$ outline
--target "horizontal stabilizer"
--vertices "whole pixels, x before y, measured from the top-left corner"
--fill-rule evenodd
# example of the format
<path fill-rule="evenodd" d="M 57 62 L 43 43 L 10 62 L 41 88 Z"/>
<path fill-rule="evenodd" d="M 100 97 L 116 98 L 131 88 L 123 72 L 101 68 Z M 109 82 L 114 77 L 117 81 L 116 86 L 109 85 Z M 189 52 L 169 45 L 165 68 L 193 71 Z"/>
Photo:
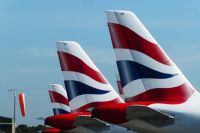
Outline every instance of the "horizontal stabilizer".
<path fill-rule="evenodd" d="M 163 113 L 158 111 L 145 106 L 141 106 L 137 105 L 139 106 L 129 106 L 127 110 L 127 119 L 131 120 L 135 119 L 139 119 L 152 125 L 158 127 L 168 126 L 174 124 L 175 118 L 172 116 L 168 114 Z"/>
<path fill-rule="evenodd" d="M 91 130 L 98 131 L 96 130 L 103 131 L 108 130 L 110 129 L 110 125 L 100 120 L 95 118 L 91 118 L 90 116 L 79 116 L 79 118 L 78 116 L 74 122 L 74 126 L 82 126 L 86 127 Z"/>

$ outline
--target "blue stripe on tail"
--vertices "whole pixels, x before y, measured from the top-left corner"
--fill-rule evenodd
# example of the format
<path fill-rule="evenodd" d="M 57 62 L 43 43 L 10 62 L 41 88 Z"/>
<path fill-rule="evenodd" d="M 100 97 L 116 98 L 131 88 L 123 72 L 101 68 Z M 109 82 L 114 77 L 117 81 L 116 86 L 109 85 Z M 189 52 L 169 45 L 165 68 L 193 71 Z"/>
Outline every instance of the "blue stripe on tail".
<path fill-rule="evenodd" d="M 77 81 L 71 80 L 66 80 L 68 81 L 64 81 L 66 90 L 67 90 L 68 97 L 69 101 L 73 99 L 75 97 L 80 95 L 89 94 L 105 94 L 109 92 L 109 90 L 103 90 L 95 88 L 92 87 Z"/>
<path fill-rule="evenodd" d="M 124 60 L 122 61 L 117 61 L 117 64 L 120 76 L 122 81 L 122 85 L 123 87 L 129 83 L 129 82 L 139 79 L 148 78 L 161 79 L 170 78 L 178 74 L 168 74 L 159 72 L 147 67 L 136 62 Z"/>
<path fill-rule="evenodd" d="M 65 114 L 69 114 L 69 112 L 59 108 L 53 108 L 54 115 Z"/>

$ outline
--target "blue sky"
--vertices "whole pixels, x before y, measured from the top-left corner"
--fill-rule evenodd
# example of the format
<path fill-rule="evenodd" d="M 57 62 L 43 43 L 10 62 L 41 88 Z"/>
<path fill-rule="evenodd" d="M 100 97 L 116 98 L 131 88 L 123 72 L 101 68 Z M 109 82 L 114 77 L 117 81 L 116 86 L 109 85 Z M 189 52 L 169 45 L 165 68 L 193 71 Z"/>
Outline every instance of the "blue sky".
<path fill-rule="evenodd" d="M 87 53 L 89 54 L 96 64 L 115 88 L 114 75 L 117 71 L 114 59 L 114 53 L 112 49 L 107 27 L 106 23 L 105 10 L 111 9 L 130 10 L 135 12 L 156 39 L 197 89 L 200 88 L 200 40 L 199 36 L 200 32 L 200 1 L 196 0 L 170 0 L 166 1 L 156 0 L 101 0 L 37 0 L 32 1 L 28 0 L 0 0 L 0 67 L 0 115 L 8 116 L 12 116 L 12 112 L 13 98 L 11 93 L 6 90 L 11 89 L 21 89 L 26 93 L 27 117 L 22 119 L 17 108 L 17 120 L 18 124 L 23 123 L 31 125 L 41 123 L 35 118 L 52 115 L 52 111 L 47 91 L 48 84 L 53 83 L 63 83 L 62 73 L 61 73 L 56 52 L 55 41 L 60 40 L 74 40 L 80 43 Z"/>

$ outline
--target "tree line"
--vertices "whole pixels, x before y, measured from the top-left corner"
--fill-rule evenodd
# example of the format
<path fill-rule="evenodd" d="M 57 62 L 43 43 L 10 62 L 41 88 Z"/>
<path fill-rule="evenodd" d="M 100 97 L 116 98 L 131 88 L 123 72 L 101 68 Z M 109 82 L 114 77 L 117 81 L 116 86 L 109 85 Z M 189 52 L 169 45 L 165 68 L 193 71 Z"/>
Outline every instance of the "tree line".
<path fill-rule="evenodd" d="M 32 126 L 28 126 L 24 124 L 20 125 L 16 128 L 16 133 L 38 133 L 44 129 L 45 129 L 45 126 L 44 125 Z"/>

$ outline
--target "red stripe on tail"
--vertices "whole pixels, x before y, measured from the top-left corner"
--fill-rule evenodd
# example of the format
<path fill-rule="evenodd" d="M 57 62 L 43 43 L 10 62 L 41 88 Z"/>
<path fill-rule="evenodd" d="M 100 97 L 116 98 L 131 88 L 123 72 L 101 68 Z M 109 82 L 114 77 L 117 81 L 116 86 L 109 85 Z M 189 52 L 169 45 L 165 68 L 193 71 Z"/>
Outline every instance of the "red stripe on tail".
<path fill-rule="evenodd" d="M 118 81 L 117 79 L 117 84 L 119 92 L 120 95 L 124 95 L 124 93 L 122 87 L 121 81 Z"/>
<path fill-rule="evenodd" d="M 165 54 L 164 52 L 158 45 L 148 41 L 137 34 L 135 32 L 124 26 L 119 24 L 110 23 L 108 24 L 110 33 L 113 46 L 113 48 L 122 48 L 127 49 L 136 50 L 147 55 L 161 63 L 168 65 L 172 65 L 172 64 L 169 59 Z"/>
<path fill-rule="evenodd" d="M 171 88 L 158 88 L 149 90 L 136 96 L 128 98 L 125 99 L 126 102 L 143 102 L 147 101 L 152 103 L 150 104 L 157 103 L 170 103 L 170 101 L 175 101 L 172 103 L 178 104 L 183 103 L 188 100 L 188 99 L 194 92 L 194 91 L 188 83 L 186 83 L 177 87 Z M 137 89 L 136 87 L 135 89 Z"/>
<path fill-rule="evenodd" d="M 107 84 L 106 80 L 104 78 L 101 74 L 101 73 L 98 72 L 93 69 L 84 62 L 78 58 L 70 54 L 58 51 L 58 54 L 60 62 L 61 70 L 64 71 L 71 71 L 78 72 L 82 73 L 99 82 L 105 84 Z"/>
<path fill-rule="evenodd" d="M 61 103 L 65 105 L 69 106 L 69 102 L 68 99 L 67 99 L 62 95 L 56 92 L 49 90 L 49 92 L 50 98 L 52 103 Z"/>

